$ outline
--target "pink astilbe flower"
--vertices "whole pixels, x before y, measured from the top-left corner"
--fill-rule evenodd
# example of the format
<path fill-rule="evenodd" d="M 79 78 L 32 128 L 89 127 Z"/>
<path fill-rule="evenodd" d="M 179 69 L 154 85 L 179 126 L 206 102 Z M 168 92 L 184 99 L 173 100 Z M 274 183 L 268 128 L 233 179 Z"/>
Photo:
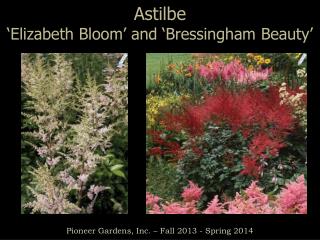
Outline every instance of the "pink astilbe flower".
<path fill-rule="evenodd" d="M 249 187 L 244 191 L 246 193 L 247 197 L 252 199 L 256 201 L 258 204 L 263 205 L 267 203 L 268 201 L 268 196 L 262 192 L 262 189 L 258 186 L 257 185 L 257 181 L 253 181 Z"/>
<path fill-rule="evenodd" d="M 184 192 L 183 201 L 179 202 L 174 202 L 163 204 L 159 204 L 159 198 L 147 192 L 148 199 L 146 205 L 152 208 L 146 212 L 150 214 L 200 214 L 198 213 L 207 214 L 292 214 L 294 213 L 307 214 L 307 187 L 306 187 L 303 175 L 294 182 L 289 183 L 274 199 L 269 199 L 268 195 L 262 192 L 262 188 L 257 185 L 257 181 L 253 181 L 250 186 L 241 193 L 237 192 L 233 200 L 222 203 L 219 201 L 218 194 L 213 198 L 204 211 L 198 209 L 197 202 L 200 198 L 203 190 L 191 181 L 189 181 L 189 187 L 185 188 Z"/>
<path fill-rule="evenodd" d="M 271 68 L 251 70 L 247 69 L 239 60 L 234 60 L 226 64 L 222 62 L 218 61 L 210 62 L 205 65 L 201 65 L 199 68 L 199 75 L 205 79 L 210 82 L 219 78 L 225 81 L 233 80 L 240 84 L 250 84 L 262 80 L 267 80 L 272 72 Z"/>
<path fill-rule="evenodd" d="M 101 192 L 107 189 L 110 189 L 110 187 L 101 186 L 91 185 L 87 193 L 87 197 L 91 200 L 93 200 L 95 196 L 96 196 Z"/>
<path fill-rule="evenodd" d="M 185 208 L 187 208 L 187 214 L 195 214 L 199 213 L 199 212 L 197 208 L 197 202 L 195 201 L 191 201 L 193 202 L 186 202 L 184 205 Z"/>
<path fill-rule="evenodd" d="M 152 214 L 163 214 L 165 213 L 161 210 L 159 205 L 158 204 L 154 204 L 151 210 L 147 211 L 147 213 Z"/>
<path fill-rule="evenodd" d="M 181 203 L 176 203 L 172 203 L 171 204 L 162 206 L 164 211 L 162 212 L 165 214 L 195 214 L 199 211 L 197 211 L 194 201 L 193 203 L 190 202 L 185 204 Z"/>
<path fill-rule="evenodd" d="M 224 212 L 223 203 L 222 205 L 219 201 L 218 195 L 216 195 L 208 205 L 207 209 L 202 212 L 204 214 L 220 214 Z"/>
<path fill-rule="evenodd" d="M 249 187 L 245 190 L 243 196 L 236 192 L 236 197 L 231 201 L 227 203 L 228 207 L 228 211 L 225 213 L 232 214 L 270 214 L 275 213 L 275 209 L 270 206 L 269 204 L 269 200 L 267 195 L 263 193 L 261 188 L 257 186 L 257 181 L 253 181 Z"/>
<path fill-rule="evenodd" d="M 202 195 L 203 191 L 203 189 L 196 184 L 191 181 L 189 181 L 189 186 L 185 188 L 181 196 L 183 197 L 184 202 L 191 202 L 193 201 L 198 202 Z"/>
<path fill-rule="evenodd" d="M 148 192 L 146 192 L 146 206 L 152 208 L 159 203 L 159 201 L 161 198 Z"/>
<path fill-rule="evenodd" d="M 187 68 L 188 71 L 191 72 L 193 71 L 193 66 L 191 65 L 190 64 Z"/>
<path fill-rule="evenodd" d="M 278 201 L 277 202 L 282 213 L 287 214 L 297 213 L 300 214 L 307 214 L 307 187 L 305 184 L 304 176 L 302 175 L 297 178 L 297 180 L 288 184 L 286 184 L 285 188 L 281 191 L 278 197 Z"/>
<path fill-rule="evenodd" d="M 163 207 L 164 211 L 164 214 L 187 214 L 187 209 L 184 207 L 179 203 L 172 203 L 168 205 L 164 205 Z"/>

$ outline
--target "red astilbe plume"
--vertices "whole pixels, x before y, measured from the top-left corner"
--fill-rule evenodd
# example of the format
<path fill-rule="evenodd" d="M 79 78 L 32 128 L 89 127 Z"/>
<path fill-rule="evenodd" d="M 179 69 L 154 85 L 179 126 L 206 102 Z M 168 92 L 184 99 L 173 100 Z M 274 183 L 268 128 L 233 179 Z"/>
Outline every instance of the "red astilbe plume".
<path fill-rule="evenodd" d="M 282 104 L 280 104 L 281 100 L 279 96 L 279 88 L 277 87 L 271 87 L 267 93 L 266 95 L 266 99 L 265 106 L 262 110 L 267 110 L 263 116 L 265 119 L 267 125 L 273 125 L 272 132 L 275 136 L 284 137 L 288 135 L 288 133 L 290 133 L 294 127 L 295 123 L 295 119 L 294 119 L 292 110 L 289 106 Z"/>
<path fill-rule="evenodd" d="M 155 156 L 160 155 L 160 156 L 164 154 L 164 153 L 160 147 L 152 147 L 154 148 L 150 148 L 147 153 L 148 156 Z"/>
<path fill-rule="evenodd" d="M 166 112 L 163 117 L 160 121 L 160 124 L 165 127 L 168 131 L 177 132 L 181 132 L 179 131 L 183 130 L 183 119 L 181 115 L 177 115 L 170 112 Z"/>
<path fill-rule="evenodd" d="M 184 202 L 194 202 L 192 201 L 198 202 L 200 199 L 202 195 L 203 191 L 202 187 L 200 187 L 196 184 L 191 181 L 189 181 L 189 186 L 185 188 L 181 196 L 183 197 Z"/>
<path fill-rule="evenodd" d="M 164 154 L 168 154 L 173 156 L 174 157 L 170 160 L 174 162 L 178 161 L 184 157 L 184 151 L 181 147 L 179 143 L 175 142 L 165 142 L 167 143 L 163 146 L 167 149 L 164 152 Z"/>
<path fill-rule="evenodd" d="M 151 140 L 154 144 L 163 145 L 165 142 L 164 138 L 161 136 L 163 133 L 162 131 L 152 130 L 148 130 L 147 133 L 147 135 L 151 137 Z"/>
<path fill-rule="evenodd" d="M 194 136 L 202 134 L 204 129 L 204 124 L 210 120 L 211 114 L 205 107 L 201 106 L 189 106 L 185 111 L 183 115 L 182 116 L 182 123 L 184 127 L 190 134 Z"/>
<path fill-rule="evenodd" d="M 256 134 L 253 138 L 249 146 L 249 154 L 243 157 L 243 161 L 242 161 L 244 168 L 240 173 L 240 174 L 252 176 L 258 180 L 259 176 L 263 169 L 259 162 L 261 158 L 262 159 L 266 160 L 271 157 L 275 157 L 279 155 L 279 150 L 285 146 L 283 142 L 279 140 L 270 138 L 266 133 L 261 131 Z"/>
<path fill-rule="evenodd" d="M 198 105 L 193 105 L 187 106 L 182 114 L 176 116 L 175 122 L 173 117 L 169 118 L 170 126 L 178 131 L 184 130 L 192 136 L 197 136 L 203 134 L 205 126 L 208 122 L 212 122 L 218 125 L 225 123 L 229 125 L 233 131 L 241 131 L 246 139 L 250 137 L 252 142 L 249 144 L 250 152 L 248 156 L 243 159 L 243 164 L 245 168 L 242 174 L 252 175 L 256 178 L 262 170 L 259 164 L 260 159 L 266 159 L 269 157 L 276 157 L 280 149 L 285 146 L 284 141 L 285 137 L 291 132 L 295 125 L 295 121 L 290 107 L 280 104 L 279 91 L 277 87 L 270 87 L 267 92 L 263 92 L 257 89 L 248 89 L 238 92 L 234 92 L 221 88 L 217 90 L 215 95 L 206 97 L 203 103 Z"/>
<path fill-rule="evenodd" d="M 266 155 L 267 151 L 271 156 L 275 157 L 279 155 L 279 150 L 285 146 L 286 145 L 282 142 L 276 139 L 271 139 L 266 133 L 262 132 L 261 132 L 256 135 L 253 138 L 249 146 L 249 149 L 252 155 L 257 157 L 261 157 L 264 159 L 270 158 L 268 157 L 270 156 Z"/>
<path fill-rule="evenodd" d="M 151 135 L 151 140 L 152 142 L 155 146 L 149 149 L 147 153 L 148 156 L 159 156 L 170 155 L 172 156 L 171 161 L 176 162 L 174 161 L 178 161 L 184 157 L 184 150 L 182 149 L 180 144 L 174 140 L 174 136 L 173 134 L 169 135 L 165 134 L 161 131 L 154 130 L 150 130 L 146 132 L 150 137 Z"/>
<path fill-rule="evenodd" d="M 252 157 L 247 155 L 242 158 L 242 163 L 244 167 L 244 168 L 240 173 L 240 174 L 245 175 L 253 176 L 254 178 L 258 179 L 260 175 L 262 168 L 260 164 L 259 163 L 258 164 L 256 159 L 251 158 Z"/>
<path fill-rule="evenodd" d="M 246 135 L 250 135 L 249 130 L 258 128 L 262 129 L 269 128 L 272 133 L 279 136 L 286 136 L 292 129 L 294 125 L 294 120 L 291 109 L 284 105 L 280 105 L 280 100 L 278 92 L 278 88 L 271 87 L 267 93 L 265 93 L 257 89 L 249 89 L 236 93 L 223 89 L 218 89 L 215 95 L 207 97 L 203 103 L 199 105 L 193 105 L 187 106 L 184 112 L 176 116 L 176 119 L 172 116 L 165 122 L 164 126 L 168 127 L 170 126 L 178 131 L 182 129 L 186 130 L 191 136 L 200 135 L 203 133 L 205 124 L 211 121 L 217 124 L 224 122 L 229 124 L 234 131 L 241 130 L 246 131 Z"/>

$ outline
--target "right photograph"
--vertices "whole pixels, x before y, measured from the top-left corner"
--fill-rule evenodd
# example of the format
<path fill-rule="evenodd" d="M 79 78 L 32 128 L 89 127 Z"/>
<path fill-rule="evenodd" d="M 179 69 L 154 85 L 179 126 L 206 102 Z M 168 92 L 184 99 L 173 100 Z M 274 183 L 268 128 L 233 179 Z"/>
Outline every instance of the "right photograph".
<path fill-rule="evenodd" d="M 307 214 L 307 53 L 146 53 L 146 210 L 146 214 Z"/>

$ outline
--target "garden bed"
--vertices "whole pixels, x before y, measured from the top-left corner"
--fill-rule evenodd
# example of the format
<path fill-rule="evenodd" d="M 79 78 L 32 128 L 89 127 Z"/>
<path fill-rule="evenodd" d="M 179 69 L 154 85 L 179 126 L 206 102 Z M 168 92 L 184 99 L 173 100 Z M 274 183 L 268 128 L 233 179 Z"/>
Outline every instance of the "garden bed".
<path fill-rule="evenodd" d="M 147 144 L 146 149 L 147 177 L 146 212 L 151 214 L 276 214 L 307 213 L 307 86 L 306 59 L 299 61 L 303 54 L 295 53 L 245 53 L 226 54 L 193 54 L 193 58 L 175 61 L 173 53 L 168 60 L 159 61 L 159 69 L 152 79 L 153 83 L 148 85 L 146 98 L 147 110 Z M 159 54 L 148 54 L 152 56 L 156 59 Z M 147 57 L 147 70 L 149 62 Z"/>

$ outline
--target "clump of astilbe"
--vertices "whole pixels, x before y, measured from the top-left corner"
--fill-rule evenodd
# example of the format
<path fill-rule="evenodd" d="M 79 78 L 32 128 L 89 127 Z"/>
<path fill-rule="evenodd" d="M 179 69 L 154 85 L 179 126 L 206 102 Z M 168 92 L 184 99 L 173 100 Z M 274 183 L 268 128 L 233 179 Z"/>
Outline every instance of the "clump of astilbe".
<path fill-rule="evenodd" d="M 76 103 L 77 111 L 81 117 L 76 124 L 71 125 L 72 139 L 67 143 L 68 153 L 66 155 L 67 163 L 69 167 L 60 174 L 60 179 L 67 184 L 69 189 L 76 189 L 78 204 L 80 206 L 85 196 L 91 201 L 85 210 L 88 213 L 92 213 L 94 204 L 99 193 L 110 188 L 102 186 L 91 185 L 88 190 L 86 187 L 90 175 L 94 173 L 98 164 L 102 161 L 103 157 L 111 146 L 112 137 L 118 132 L 118 127 L 127 126 L 127 95 L 128 85 L 126 77 L 127 68 L 123 68 L 121 72 L 117 72 L 111 77 L 107 77 L 106 83 L 98 86 L 95 80 L 88 76 L 85 87 L 78 86 L 78 93 L 76 97 Z"/>
<path fill-rule="evenodd" d="M 38 212 L 43 213 L 73 213 L 81 211 L 78 207 L 67 200 L 68 192 L 65 188 L 56 183 L 55 175 L 53 174 L 54 168 L 62 159 L 61 151 L 64 149 L 64 143 L 66 136 L 66 132 L 68 125 L 63 119 L 65 113 L 72 100 L 71 90 L 74 78 L 74 73 L 72 69 L 71 63 L 67 62 L 61 54 L 50 54 L 52 58 L 52 64 L 46 63 L 43 55 L 37 54 L 32 62 L 28 54 L 22 54 L 21 70 L 22 87 L 27 97 L 25 109 L 30 113 L 23 112 L 27 119 L 31 123 L 36 126 L 32 132 L 23 132 L 23 136 L 28 136 L 32 138 L 34 143 L 32 145 L 40 157 L 45 160 L 45 164 L 30 172 L 33 176 L 34 184 L 34 188 L 29 188 L 35 197 L 35 200 L 24 205 L 24 207 L 32 208 L 32 213 Z"/>
<path fill-rule="evenodd" d="M 49 166 L 55 166 L 61 159 L 59 152 L 63 147 L 63 143 L 66 136 L 65 131 L 67 127 L 66 123 L 62 120 L 70 103 L 72 96 L 70 91 L 72 87 L 74 76 L 71 63 L 67 62 L 61 54 L 52 54 L 53 60 L 53 65 L 46 64 L 43 55 L 37 54 L 34 61 L 30 61 L 28 55 L 22 55 L 22 72 L 21 70 L 22 85 L 23 89 L 28 97 L 25 108 L 33 113 L 23 113 L 31 123 L 38 127 L 32 132 L 24 133 L 22 134 L 29 135 L 41 143 L 33 146 L 39 155 L 39 156 L 44 159 Z"/>
<path fill-rule="evenodd" d="M 112 99 L 112 102 L 109 107 L 110 107 L 109 111 L 112 111 L 112 116 L 116 119 L 115 123 L 117 129 L 119 126 L 127 128 L 128 122 L 128 81 L 127 77 L 128 67 L 125 63 L 124 67 L 120 68 L 111 76 L 106 76 L 106 83 L 102 85 L 104 86 L 105 95 L 111 99 Z"/>
<path fill-rule="evenodd" d="M 237 192 L 235 197 L 232 200 L 221 203 L 217 194 L 209 203 L 206 209 L 204 210 L 197 209 L 197 202 L 202 198 L 203 189 L 191 181 L 181 194 L 183 201 L 179 202 L 163 203 L 160 202 L 161 199 L 157 196 L 147 192 L 146 199 L 147 213 L 150 214 L 226 214 L 307 214 L 307 188 L 303 174 L 294 181 L 288 182 L 278 195 L 271 197 L 264 193 L 262 188 L 257 185 L 257 181 L 253 181 L 250 186 L 241 193 Z"/>
<path fill-rule="evenodd" d="M 289 183 L 283 188 L 278 197 L 278 202 L 279 208 L 281 213 L 288 214 L 296 213 L 301 214 L 307 214 L 307 187 L 305 183 L 304 175 L 300 175 L 295 181 Z"/>
<path fill-rule="evenodd" d="M 32 172 L 33 178 L 33 183 L 34 187 L 28 187 L 31 191 L 35 198 L 35 200 L 26 204 L 25 207 L 32 208 L 32 213 L 36 213 L 55 214 L 63 214 L 78 213 L 82 210 L 78 206 L 72 203 L 67 199 L 69 192 L 67 189 L 57 185 L 56 182 L 57 181 L 55 177 L 51 175 L 51 171 L 46 164 L 41 166 L 40 166 Z"/>
<path fill-rule="evenodd" d="M 98 164 L 102 161 L 107 149 L 111 148 L 111 140 L 115 132 L 115 124 L 114 120 L 115 116 L 113 107 L 115 108 L 113 99 L 106 95 L 101 86 L 98 86 L 94 80 L 88 77 L 86 85 L 82 88 L 79 89 L 77 97 L 77 107 L 80 117 L 77 123 L 71 125 L 71 129 L 70 130 L 72 137 L 66 145 L 68 152 L 65 156 L 67 161 L 68 168 L 60 173 L 60 179 L 68 185 L 69 189 L 77 189 L 77 195 L 78 205 L 81 205 L 82 200 L 86 195 L 90 200 L 95 201 L 96 197 L 93 197 L 92 194 L 96 195 L 100 192 L 106 189 L 106 187 L 100 186 L 91 186 L 89 190 L 87 190 L 86 184 L 90 175 L 94 173 Z M 88 213 L 92 212 L 92 203 L 86 210 Z"/>
<path fill-rule="evenodd" d="M 27 104 L 32 113 L 24 115 L 38 128 L 33 132 L 28 134 L 35 138 L 37 144 L 33 144 L 39 156 L 47 161 L 33 172 L 35 187 L 30 188 L 36 199 L 32 202 L 26 204 L 25 207 L 32 208 L 32 212 L 49 213 L 91 213 L 99 193 L 110 188 L 105 186 L 95 185 L 88 186 L 88 179 L 95 171 L 97 166 L 101 161 L 106 152 L 111 146 L 111 141 L 119 126 L 127 125 L 127 84 L 126 71 L 115 74 L 112 78 L 108 78 L 104 85 L 99 86 L 94 79 L 88 77 L 86 85 L 74 87 L 74 74 L 71 65 L 59 54 L 53 54 L 53 64 L 46 64 L 44 58 L 39 55 L 31 62 L 24 56 L 22 60 L 22 77 L 24 90 L 29 99 Z M 76 121 L 72 122 L 64 116 L 71 107 L 77 114 Z M 76 204 L 68 202 L 67 198 L 75 193 Z M 50 185 L 40 185 L 46 181 Z M 84 204 L 89 199 L 89 204 Z M 54 190 L 45 190 L 49 188 Z"/>

